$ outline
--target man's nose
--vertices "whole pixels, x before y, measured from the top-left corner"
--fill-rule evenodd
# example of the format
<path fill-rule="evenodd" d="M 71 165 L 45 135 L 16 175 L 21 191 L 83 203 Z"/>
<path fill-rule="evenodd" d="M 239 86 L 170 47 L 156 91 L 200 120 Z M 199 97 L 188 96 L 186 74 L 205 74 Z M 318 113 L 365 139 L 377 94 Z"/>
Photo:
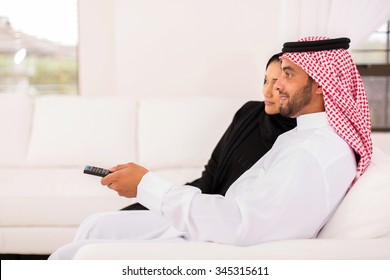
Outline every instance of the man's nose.
<path fill-rule="evenodd" d="M 280 81 L 280 77 L 279 79 L 277 79 L 273 86 L 273 89 L 278 91 L 282 90 L 282 85 Z"/>

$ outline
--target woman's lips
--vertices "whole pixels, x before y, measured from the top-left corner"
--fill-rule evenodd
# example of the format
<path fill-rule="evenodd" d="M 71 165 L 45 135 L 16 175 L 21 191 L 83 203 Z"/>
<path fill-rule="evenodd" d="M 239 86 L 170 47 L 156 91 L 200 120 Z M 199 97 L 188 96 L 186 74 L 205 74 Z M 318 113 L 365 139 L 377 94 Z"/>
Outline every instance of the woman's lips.
<path fill-rule="evenodd" d="M 268 100 L 265 100 L 264 103 L 266 103 L 264 104 L 268 106 L 273 105 L 276 103 Z"/>

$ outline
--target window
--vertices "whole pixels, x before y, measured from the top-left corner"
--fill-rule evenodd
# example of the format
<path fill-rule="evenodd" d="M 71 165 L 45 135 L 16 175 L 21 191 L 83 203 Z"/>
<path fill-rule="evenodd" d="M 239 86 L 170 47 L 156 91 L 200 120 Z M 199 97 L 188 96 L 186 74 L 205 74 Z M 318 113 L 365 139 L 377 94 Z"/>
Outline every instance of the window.
<path fill-rule="evenodd" d="M 0 5 L 0 93 L 26 93 L 31 95 L 52 94 L 78 94 L 78 73 L 77 56 L 78 32 L 77 23 L 77 0 L 60 0 L 56 1 L 46 0 L 1 0 Z"/>
<path fill-rule="evenodd" d="M 369 37 L 366 43 L 359 48 L 351 51 L 353 57 L 357 65 L 363 81 L 368 98 L 370 109 L 373 131 L 390 131 L 390 20 L 386 23 Z"/>

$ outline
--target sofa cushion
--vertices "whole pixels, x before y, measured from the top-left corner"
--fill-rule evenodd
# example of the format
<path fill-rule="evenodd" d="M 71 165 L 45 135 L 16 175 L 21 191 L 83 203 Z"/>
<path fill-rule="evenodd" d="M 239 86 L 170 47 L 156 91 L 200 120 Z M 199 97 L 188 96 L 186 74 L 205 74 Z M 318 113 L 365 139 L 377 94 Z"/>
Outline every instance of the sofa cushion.
<path fill-rule="evenodd" d="M 101 186 L 99 177 L 92 176 L 83 174 L 82 170 L 78 168 L 19 168 L 7 169 L 0 169 L 0 180 L 2 183 L 0 189 L 0 228 L 7 227 L 31 227 L 78 226 L 81 221 L 86 217 L 97 212 L 112 211 L 117 210 L 134 202 L 134 199 L 121 197 L 115 192 L 105 187 Z"/>
<path fill-rule="evenodd" d="M 320 238 L 371 238 L 390 237 L 390 205 L 389 201 L 390 197 L 390 157 L 377 148 L 374 148 L 373 158 L 371 163 L 365 172 L 357 181 L 348 193 L 336 211 L 331 219 L 325 226 L 318 236 Z"/>
<path fill-rule="evenodd" d="M 207 162 L 213 149 L 229 125 L 235 113 L 247 100 L 243 98 L 193 97 L 171 97 L 167 103 L 167 98 L 161 99 L 156 98 L 142 100 L 139 109 L 139 157 L 140 163 L 151 169 L 178 167 L 204 166 Z"/>
<path fill-rule="evenodd" d="M 32 115 L 33 109 L 33 102 L 31 98 L 25 94 L 0 94 L 0 125 L 2 132 L 0 139 L 0 166 L 21 166 L 25 164 L 28 145 L 29 141 Z"/>
<path fill-rule="evenodd" d="M 134 141 L 136 108 L 135 103 L 131 98 L 117 97 L 48 96 L 37 98 L 33 124 L 33 128 L 28 155 L 28 160 L 31 165 L 36 166 L 80 166 L 88 164 L 104 167 L 110 167 L 119 163 L 127 162 L 135 159 L 135 145 Z"/>
<path fill-rule="evenodd" d="M 390 257 L 390 250 L 386 250 L 390 245 L 390 239 L 335 239 L 331 240 L 319 239 L 294 239 L 292 240 L 285 240 L 273 241 L 251 246 L 236 246 L 207 242 L 164 242 L 156 240 L 150 242 L 140 241 L 136 242 L 126 241 L 109 241 L 105 240 L 101 242 L 92 243 L 82 246 L 77 252 L 73 259 L 96 260 L 175 260 L 198 260 L 202 261 L 207 260 L 229 260 L 224 265 L 233 260 L 305 260 L 305 264 L 310 260 L 388 260 Z M 293 277 L 293 279 L 312 279 L 308 277 Z M 277 279 L 289 279 L 286 271 L 286 277 L 277 277 Z M 352 279 L 348 273 L 347 279 Z M 318 270 L 313 270 L 316 274 Z M 382 268 L 385 269 L 385 263 Z"/>

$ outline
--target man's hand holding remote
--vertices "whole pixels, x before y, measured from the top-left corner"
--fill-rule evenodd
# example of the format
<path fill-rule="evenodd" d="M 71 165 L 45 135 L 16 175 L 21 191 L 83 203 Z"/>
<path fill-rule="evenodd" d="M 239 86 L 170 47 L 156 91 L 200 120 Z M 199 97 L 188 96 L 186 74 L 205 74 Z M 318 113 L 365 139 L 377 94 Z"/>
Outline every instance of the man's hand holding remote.
<path fill-rule="evenodd" d="M 115 190 L 119 195 L 130 198 L 132 197 L 136 197 L 138 185 L 145 174 L 150 171 L 141 166 L 131 162 L 130 163 L 118 165 L 108 170 L 113 173 L 106 176 L 101 179 L 101 184 L 107 186 L 111 189 Z"/>

